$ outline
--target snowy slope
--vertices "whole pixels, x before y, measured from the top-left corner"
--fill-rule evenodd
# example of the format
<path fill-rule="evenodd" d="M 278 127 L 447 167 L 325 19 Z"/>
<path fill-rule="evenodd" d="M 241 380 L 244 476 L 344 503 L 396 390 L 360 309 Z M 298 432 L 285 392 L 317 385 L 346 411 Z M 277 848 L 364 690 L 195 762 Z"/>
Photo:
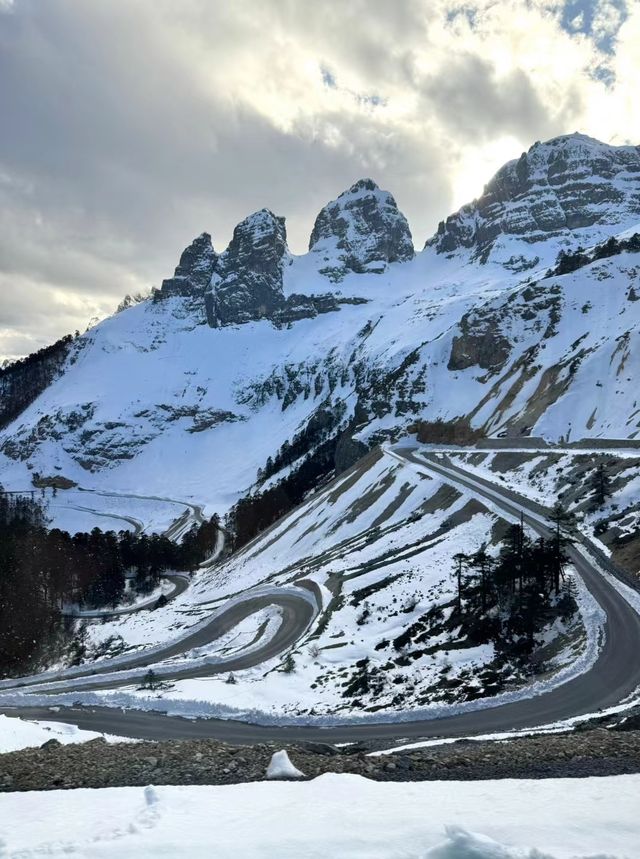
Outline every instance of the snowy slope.
<path fill-rule="evenodd" d="M 287 248 L 283 221 L 265 209 L 241 222 L 227 251 L 218 256 L 205 233 L 186 250 L 174 275 L 154 297 L 106 319 L 75 342 L 62 374 L 0 436 L 0 483 L 11 489 L 28 489 L 34 473 L 65 476 L 83 487 L 191 500 L 222 513 L 258 482 L 258 470 L 311 421 L 322 422 L 324 439 L 333 440 L 338 471 L 381 440 L 402 434 L 418 418 L 426 420 L 465 418 L 485 434 L 528 432 L 549 437 L 636 437 L 640 420 L 636 391 L 640 302 L 634 299 L 640 253 L 622 252 L 564 275 L 546 277 L 560 250 L 594 246 L 611 236 L 640 231 L 640 156 L 636 147 L 609 147 L 578 134 L 535 146 L 522 159 L 505 166 L 489 184 L 486 195 L 450 218 L 427 248 L 414 258 L 407 224 L 391 196 L 367 179 L 357 183 L 318 215 L 309 253 L 294 257 Z M 297 465 L 290 462 L 278 465 L 272 483 Z"/>
<path fill-rule="evenodd" d="M 636 856 L 640 830 L 636 813 L 640 776 L 626 775 L 606 778 L 402 783 L 376 783 L 358 776 L 326 774 L 306 783 L 260 783 L 225 786 L 120 788 L 4 794 L 0 798 L 0 848 L 7 857 L 76 856 L 86 859 L 165 856 L 192 859 L 214 855 L 219 859 L 288 859 L 323 859 L 328 856 L 344 859 L 542 859 L 631 859 Z"/>
<path fill-rule="evenodd" d="M 209 676 L 174 680 L 162 691 L 140 689 L 141 672 L 122 676 L 120 686 L 102 692 L 75 690 L 55 702 L 77 701 L 168 710 L 172 712 L 242 718 L 256 722 L 348 718 L 355 712 L 371 717 L 443 713 L 475 706 L 480 698 L 528 695 L 538 679 L 517 663 L 502 659 L 493 646 L 470 641 L 452 616 L 457 596 L 454 556 L 459 552 L 476 552 L 484 542 L 492 554 L 507 524 L 496 511 L 393 456 L 376 450 L 230 557 L 198 572 L 187 589 L 164 608 L 117 618 L 87 627 L 88 662 L 96 672 L 115 655 L 166 642 L 187 633 L 238 594 L 250 595 L 253 588 L 303 587 L 314 581 L 322 596 L 322 612 L 292 647 L 253 667 L 234 671 L 235 684 L 228 683 L 228 670 L 219 661 L 266 642 L 280 621 L 277 609 L 256 613 L 209 646 L 153 665 L 157 674 L 202 663 L 202 657 L 211 659 Z M 577 580 L 581 615 L 547 624 L 534 654 L 542 683 L 586 670 L 597 653 L 598 625 L 601 621 Z"/>

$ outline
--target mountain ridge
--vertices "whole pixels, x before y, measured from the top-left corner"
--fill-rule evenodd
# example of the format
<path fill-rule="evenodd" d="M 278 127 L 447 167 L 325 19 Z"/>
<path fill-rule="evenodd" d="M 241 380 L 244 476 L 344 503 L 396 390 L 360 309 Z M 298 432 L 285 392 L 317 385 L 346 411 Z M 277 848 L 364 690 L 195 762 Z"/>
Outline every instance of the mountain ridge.
<path fill-rule="evenodd" d="M 152 297 L 102 322 L 74 343 L 59 375 L 0 436 L 0 480 L 8 486 L 29 484 L 33 473 L 58 472 L 83 485 L 157 488 L 168 478 L 188 497 L 199 498 L 221 513 L 245 492 L 287 477 L 322 449 L 326 467 L 313 479 L 347 467 L 372 446 L 405 433 L 418 421 L 464 422 L 476 435 L 535 434 L 552 438 L 589 436 L 635 438 L 639 432 L 633 385 L 638 352 L 638 305 L 630 297 L 640 264 L 638 253 L 626 252 L 589 262 L 578 271 L 554 275 L 558 253 L 632 233 L 640 221 L 640 148 L 608 146 L 578 134 L 536 145 L 495 175 L 516 177 L 516 212 L 497 235 L 492 235 L 502 216 L 480 201 L 462 208 L 419 254 L 414 254 L 410 230 L 391 195 L 369 180 L 360 180 L 322 209 L 313 229 L 309 253 L 294 256 L 287 247 L 285 221 L 265 208 L 240 222 L 226 251 L 217 253 L 207 232 L 186 247 L 173 274 Z M 545 196 L 571 164 L 581 184 L 592 157 L 598 204 L 587 193 L 562 199 L 585 204 L 585 219 L 532 237 L 511 232 L 522 211 L 537 211 L 539 185 Z M 524 158 L 527 164 L 554 170 L 523 190 L 516 173 Z M 445 240 L 472 211 L 477 231 L 451 250 Z M 602 201 L 613 196 L 619 200 L 605 219 Z M 268 460 L 281 463 L 281 469 L 264 478 Z M 297 457 L 281 450 L 297 438 Z M 602 387 L 613 371 L 609 391 Z M 476 226 L 485 217 L 484 234 Z"/>

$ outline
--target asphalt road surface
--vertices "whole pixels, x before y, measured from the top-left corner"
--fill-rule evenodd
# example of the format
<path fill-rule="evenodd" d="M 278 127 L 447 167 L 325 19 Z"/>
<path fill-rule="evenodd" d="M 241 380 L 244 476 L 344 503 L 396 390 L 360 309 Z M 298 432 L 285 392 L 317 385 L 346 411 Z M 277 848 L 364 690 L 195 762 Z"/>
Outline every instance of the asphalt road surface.
<path fill-rule="evenodd" d="M 85 691 L 131 685 L 144 678 L 149 665 L 153 665 L 159 679 L 184 679 L 242 670 L 265 662 L 292 646 L 307 629 L 317 612 L 311 593 L 305 596 L 300 588 L 283 588 L 279 591 L 246 597 L 215 616 L 209 623 L 165 646 L 151 649 L 120 659 L 112 664 L 105 662 L 92 666 L 0 682 L 0 693 L 37 687 L 37 693 L 52 694 L 58 692 Z M 189 651 L 212 643 L 233 629 L 243 620 L 261 610 L 272 606 L 281 609 L 282 620 L 275 634 L 262 645 L 244 653 L 221 660 L 219 664 L 186 667 L 156 668 L 156 664 Z M 61 685 L 60 680 L 67 684 L 73 679 L 73 686 Z"/>
<path fill-rule="evenodd" d="M 606 614 L 605 639 L 597 660 L 589 671 L 549 691 L 510 703 L 487 707 L 458 715 L 412 721 L 410 713 L 402 714 L 396 721 L 341 724 L 326 727 L 260 725 L 230 720 L 202 719 L 185 719 L 153 711 L 127 710 L 91 707 L 61 708 L 54 713 L 44 706 L 2 710 L 8 714 L 73 723 L 82 728 L 139 738 L 154 739 L 209 737 L 236 743 L 248 743 L 274 740 L 279 742 L 314 741 L 336 742 L 466 736 L 539 726 L 576 716 L 589 714 L 616 704 L 640 686 L 640 617 L 621 595 L 598 571 L 587 555 L 576 547 L 571 550 L 572 560 L 588 588 Z M 426 474 L 436 474 L 467 490 L 480 500 L 485 499 L 507 515 L 518 518 L 522 511 L 526 523 L 540 535 L 548 536 L 549 528 L 541 519 L 540 506 L 496 485 L 470 475 L 461 469 L 422 457 L 412 450 L 399 450 L 387 454 L 405 461 Z"/>

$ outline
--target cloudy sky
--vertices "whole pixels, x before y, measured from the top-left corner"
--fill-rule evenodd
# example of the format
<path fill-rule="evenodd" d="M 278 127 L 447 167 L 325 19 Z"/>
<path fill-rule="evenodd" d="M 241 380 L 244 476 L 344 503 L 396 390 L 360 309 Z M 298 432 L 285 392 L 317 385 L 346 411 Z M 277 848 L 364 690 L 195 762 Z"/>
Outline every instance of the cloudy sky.
<path fill-rule="evenodd" d="M 211 231 L 216 249 L 224 249 L 238 220 L 264 205 L 285 216 L 292 251 L 304 252 L 317 210 L 356 179 L 368 175 L 393 193 L 410 222 L 418 248 L 442 218 L 478 193 L 496 169 L 538 140 L 578 130 L 612 143 L 640 143 L 640 0 L 215 0 L 0 0 L 0 356 L 20 356 L 111 311 L 126 293 L 146 291 L 171 273 L 181 250 L 198 232 Z"/>

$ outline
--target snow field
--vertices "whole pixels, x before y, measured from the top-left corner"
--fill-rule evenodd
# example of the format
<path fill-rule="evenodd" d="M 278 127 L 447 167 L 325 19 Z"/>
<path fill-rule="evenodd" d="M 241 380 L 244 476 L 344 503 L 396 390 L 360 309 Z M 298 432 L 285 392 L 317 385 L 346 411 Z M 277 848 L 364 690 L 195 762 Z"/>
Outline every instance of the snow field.
<path fill-rule="evenodd" d="M 81 700 L 90 705 L 103 701 L 115 706 L 165 709 L 173 713 L 250 719 L 262 723 L 291 723 L 296 720 L 325 724 L 351 718 L 353 694 L 342 694 L 359 670 L 357 663 L 367 658 L 373 671 L 384 665 L 382 686 L 359 697 L 358 718 L 389 721 L 450 714 L 540 693 L 587 669 L 597 655 L 601 617 L 588 592 L 578 583 L 578 597 L 588 636 L 575 638 L 554 657 L 554 677 L 492 698 L 460 703 L 442 703 L 436 687 L 444 672 L 448 678 L 462 676 L 466 685 L 483 692 L 476 675 L 494 658 L 492 646 L 458 647 L 454 630 L 450 639 L 432 637 L 442 648 L 435 653 L 422 656 L 408 666 L 394 667 L 387 664 L 398 655 L 391 642 L 431 606 L 454 599 L 453 556 L 458 551 L 475 551 L 484 541 L 489 542 L 500 509 L 464 513 L 471 497 L 429 477 L 424 468 L 384 454 L 336 480 L 229 561 L 212 570 L 198 573 L 188 591 L 167 608 L 147 614 L 157 639 L 163 636 L 161 620 L 180 616 L 205 622 L 214 607 L 226 605 L 225 599 L 207 603 L 203 599 L 262 579 L 264 588 L 290 586 L 303 577 L 324 585 L 324 611 L 290 652 L 292 663 L 287 667 L 286 653 L 252 668 L 233 673 L 237 683 L 227 684 L 227 674 L 172 682 L 171 688 L 151 694 L 132 685 L 97 693 L 75 693 L 55 697 L 58 703 Z M 206 660 L 223 658 L 238 634 L 238 646 L 248 646 L 264 619 L 257 614 L 228 636 L 206 647 Z M 147 620 L 139 615 L 91 627 L 94 633 L 140 629 Z M 568 630 L 556 623 L 544 636 L 547 643 Z M 194 653 L 175 659 L 182 667 L 204 657 Z M 458 523 L 449 530 L 441 528 L 446 521 Z M 369 703 L 376 712 L 367 714 Z"/>
<path fill-rule="evenodd" d="M 5 859 L 33 859 L 38 856 L 61 857 L 71 855 L 84 859 L 142 859 L 159 856 L 186 859 L 302 859 L 519 859 L 637 859 L 640 833 L 637 811 L 640 775 L 580 779 L 516 780 L 468 782 L 376 783 L 357 776 L 327 774 L 303 783 L 269 782 L 225 786 L 121 788 L 0 794 L 0 855 Z"/>

